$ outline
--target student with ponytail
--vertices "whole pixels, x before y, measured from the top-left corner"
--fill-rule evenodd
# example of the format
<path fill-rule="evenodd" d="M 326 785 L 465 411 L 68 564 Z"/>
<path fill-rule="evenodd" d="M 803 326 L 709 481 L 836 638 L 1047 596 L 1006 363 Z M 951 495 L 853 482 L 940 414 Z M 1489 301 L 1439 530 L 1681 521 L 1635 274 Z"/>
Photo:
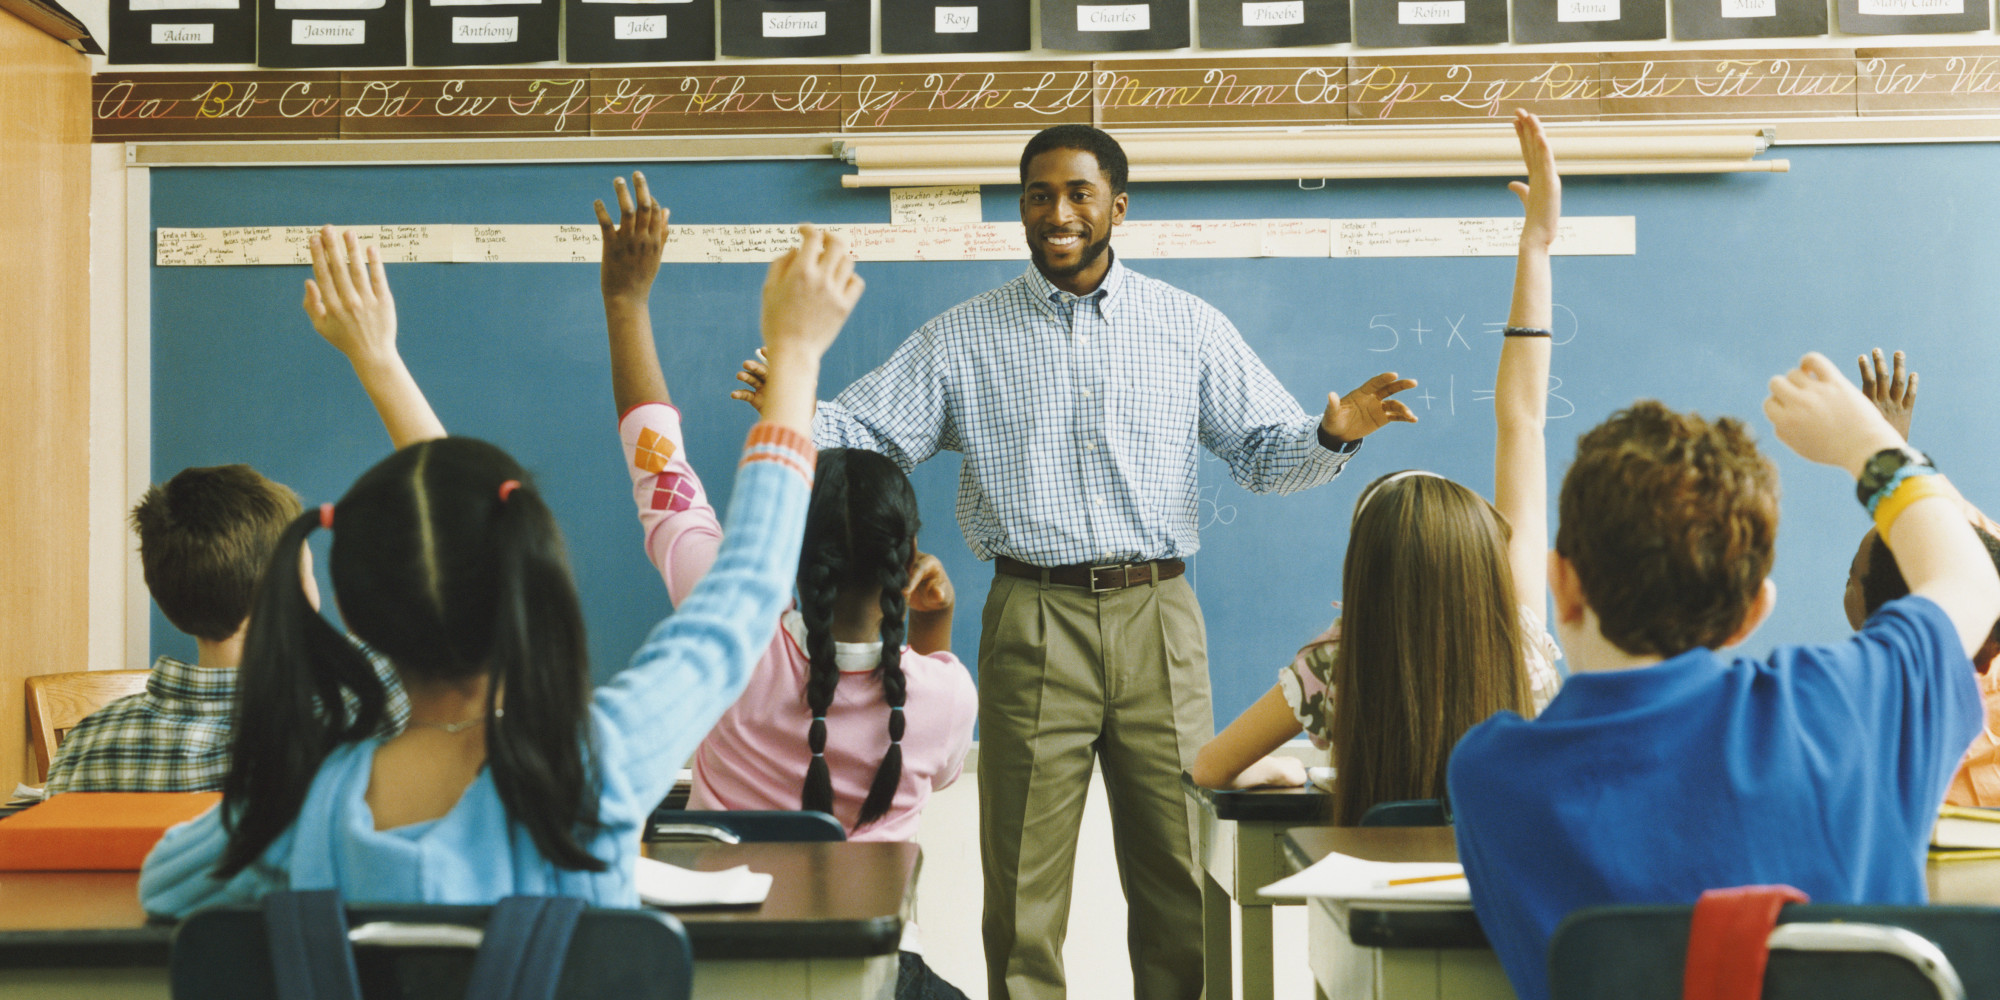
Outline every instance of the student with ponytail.
<path fill-rule="evenodd" d="M 741 692 L 769 623 L 783 606 L 797 556 L 814 455 L 808 435 L 819 361 L 862 291 L 838 242 L 808 230 L 803 246 L 774 263 L 764 291 L 765 348 L 787 373 L 782 405 L 752 430 L 739 471 L 728 536 L 707 579 L 648 638 L 624 673 L 592 692 L 581 615 L 558 527 L 527 472 L 496 446 L 444 433 L 395 351 L 395 313 L 384 271 L 372 247 L 366 265 L 351 234 L 341 261 L 330 228 L 314 239 L 304 306 L 316 329 L 351 360 L 399 450 L 362 476 L 339 502 L 308 511 L 289 525 L 254 597 L 223 804 L 163 837 L 141 872 L 140 895 L 147 912 L 176 917 L 206 906 L 250 900 L 279 889 L 339 888 L 351 901 L 480 904 L 516 894 L 577 896 L 605 906 L 637 906 L 634 870 L 640 828 L 703 733 Z M 298 580 L 302 542 L 320 528 L 330 531 L 332 593 L 348 630 L 393 665 L 409 697 L 409 725 L 394 735 L 382 732 L 388 696 L 365 656 L 311 607 Z"/>
<path fill-rule="evenodd" d="M 919 518 L 911 483 L 891 460 L 873 452 L 831 448 L 820 453 L 797 572 L 799 604 L 783 613 L 746 690 L 695 752 L 692 809 L 810 809 L 832 813 L 856 840 L 912 840 L 930 793 L 955 781 L 969 752 L 977 695 L 966 667 L 949 651 L 953 591 L 939 561 L 916 548 Z M 667 232 L 668 211 L 650 196 L 641 175 L 629 187 L 618 181 L 619 222 L 598 204 L 605 248 L 602 276 L 615 400 L 646 551 L 663 576 L 676 606 L 709 574 L 724 535 L 683 446 L 679 410 L 671 404 L 655 345 L 647 303 Z"/>

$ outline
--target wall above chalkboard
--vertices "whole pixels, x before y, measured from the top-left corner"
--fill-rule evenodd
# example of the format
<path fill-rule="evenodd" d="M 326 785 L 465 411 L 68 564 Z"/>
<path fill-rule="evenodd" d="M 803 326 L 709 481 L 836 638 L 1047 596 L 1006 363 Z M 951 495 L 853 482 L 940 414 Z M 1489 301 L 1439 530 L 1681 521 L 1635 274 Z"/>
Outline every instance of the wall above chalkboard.
<path fill-rule="evenodd" d="M 1523 107 L 1559 121 L 1650 122 L 1825 120 L 1937 115 L 2000 118 L 2000 46 L 1942 48 L 1663 51 L 1519 54 L 831 65 L 821 63 L 634 67 L 186 73 L 100 73 L 93 81 L 94 139 L 106 142 L 751 135 L 845 135 L 976 130 L 1033 131 L 1060 122 L 1093 122 L 1114 130 L 1157 128 L 1231 129 L 1486 124 Z"/>

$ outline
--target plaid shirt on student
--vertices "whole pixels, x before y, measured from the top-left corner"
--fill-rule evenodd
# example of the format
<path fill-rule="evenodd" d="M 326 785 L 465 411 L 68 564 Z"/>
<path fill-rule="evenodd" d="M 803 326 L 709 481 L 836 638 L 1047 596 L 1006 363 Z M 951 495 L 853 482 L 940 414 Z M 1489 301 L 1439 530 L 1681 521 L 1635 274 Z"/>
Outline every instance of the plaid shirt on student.
<path fill-rule="evenodd" d="M 52 760 L 45 788 L 48 794 L 76 791 L 126 791 L 167 792 L 219 790 L 227 771 L 231 715 L 237 671 L 230 669 L 206 669 L 161 655 L 154 664 L 144 692 L 119 699 L 87 717 L 67 734 Z"/>
<path fill-rule="evenodd" d="M 1023 276 L 951 309 L 923 326 L 881 366 L 818 409 L 813 427 L 816 445 L 879 450 L 907 470 L 944 448 L 965 453 L 956 511 L 967 542 L 981 560 L 1000 555 L 1041 566 L 1190 557 L 1198 550 L 1199 448 L 1205 447 L 1227 462 L 1234 480 L 1251 491 L 1287 493 L 1327 483 L 1340 471 L 1354 446 L 1337 453 L 1318 443 L 1318 417 L 1303 410 L 1218 310 L 1192 294 L 1129 270 L 1115 258 L 1101 287 L 1083 298 L 1057 289 L 1031 265 Z"/>

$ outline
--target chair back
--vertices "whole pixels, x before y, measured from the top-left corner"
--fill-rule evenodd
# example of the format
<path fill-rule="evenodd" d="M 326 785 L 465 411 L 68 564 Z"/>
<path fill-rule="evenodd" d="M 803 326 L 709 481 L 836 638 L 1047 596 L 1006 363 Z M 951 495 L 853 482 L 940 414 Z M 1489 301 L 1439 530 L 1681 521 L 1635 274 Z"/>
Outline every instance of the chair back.
<path fill-rule="evenodd" d="M 1441 801 L 1437 799 L 1380 802 L 1370 807 L 1363 815 L 1357 825 L 1364 827 L 1401 827 L 1446 826 L 1452 825 Z"/>
<path fill-rule="evenodd" d="M 1785 906 L 1770 940 L 1763 995 L 1766 1000 L 1943 1000 L 2000 995 L 2000 950 L 1991 945 L 2000 938 L 2000 907 L 1796 905 Z M 1692 906 L 1620 906 L 1585 909 L 1569 916 L 1557 929 L 1550 947 L 1551 1000 L 1616 997 L 1626 1000 L 1677 1000 L 1681 998 Z"/>
<path fill-rule="evenodd" d="M 643 839 L 647 843 L 678 842 L 744 843 L 749 842 L 840 842 L 846 839 L 845 830 L 835 817 L 819 811 L 734 811 L 658 809 L 650 816 Z"/>
<path fill-rule="evenodd" d="M 368 1000 L 457 1000 L 467 996 L 491 907 L 427 905 L 355 905 L 345 909 L 361 995 Z M 561 963 L 555 994 L 556 1000 L 689 1000 L 692 992 L 692 959 L 684 927 L 671 915 L 660 911 L 586 908 L 577 920 Z M 269 1000 L 281 996 L 265 909 L 253 905 L 220 907 L 196 913 L 177 928 L 171 955 L 170 975 L 174 1000 Z"/>
<path fill-rule="evenodd" d="M 57 748 L 66 734 L 91 713 L 120 698 L 142 692 L 150 675 L 149 670 L 120 670 L 116 671 L 83 671 L 32 676 L 25 679 L 28 723 L 36 767 L 37 785 L 45 781 Z"/>

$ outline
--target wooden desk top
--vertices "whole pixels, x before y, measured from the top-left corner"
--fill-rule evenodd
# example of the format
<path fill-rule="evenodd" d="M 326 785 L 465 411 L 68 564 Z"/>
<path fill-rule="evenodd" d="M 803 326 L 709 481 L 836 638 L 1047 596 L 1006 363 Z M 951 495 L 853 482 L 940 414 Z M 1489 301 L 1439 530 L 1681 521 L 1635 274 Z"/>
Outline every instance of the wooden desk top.
<path fill-rule="evenodd" d="M 1335 853 L 1381 862 L 1456 862 L 1455 833 L 1451 827 L 1304 827 L 1288 830 L 1284 838 L 1285 854 L 1296 871 Z M 1471 908 L 1372 909 L 1361 903 L 1348 907 L 1348 937 L 1358 946 L 1377 948 L 1485 948 L 1490 946 Z"/>
<path fill-rule="evenodd" d="M 1246 822 L 1301 824 L 1321 822 L 1331 813 L 1331 794 L 1311 784 L 1298 788 L 1264 788 L 1245 790 L 1221 790 L 1202 788 L 1184 771 L 1181 776 L 1182 791 L 1219 819 Z"/>
<path fill-rule="evenodd" d="M 921 853 L 914 843 L 830 843 L 820 844 L 655 845 L 654 857 L 699 870 L 721 870 L 740 864 L 775 875 L 771 895 L 761 907 L 673 910 L 687 929 L 696 959 L 862 957 L 896 952 L 906 911 L 916 885 Z M 0 872 L 0 967 L 166 966 L 175 923 L 148 921 L 137 900 L 137 872 Z"/>

